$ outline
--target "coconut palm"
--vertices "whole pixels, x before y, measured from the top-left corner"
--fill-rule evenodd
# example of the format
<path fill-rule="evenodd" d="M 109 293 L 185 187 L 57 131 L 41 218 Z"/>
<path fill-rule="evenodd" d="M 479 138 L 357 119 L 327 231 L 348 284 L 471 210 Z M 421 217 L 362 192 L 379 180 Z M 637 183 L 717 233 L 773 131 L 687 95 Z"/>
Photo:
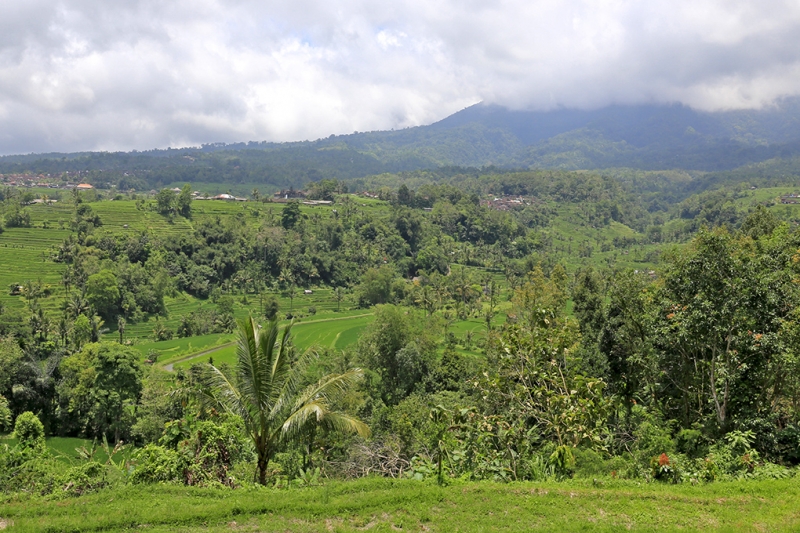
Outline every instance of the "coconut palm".
<path fill-rule="evenodd" d="M 206 396 L 227 411 L 242 418 L 257 453 L 257 478 L 259 483 L 265 484 L 268 464 L 275 454 L 289 443 L 298 441 L 315 427 L 367 436 L 370 430 L 363 422 L 342 412 L 335 411 L 335 406 L 363 376 L 361 369 L 353 369 L 341 374 L 329 374 L 305 388 L 301 388 L 302 379 L 314 357 L 313 353 L 307 352 L 296 361 L 291 361 L 290 332 L 291 326 L 287 326 L 281 334 L 276 320 L 272 320 L 263 328 L 257 325 L 253 317 L 238 321 L 237 363 L 232 377 L 210 364 L 211 378 Z"/>

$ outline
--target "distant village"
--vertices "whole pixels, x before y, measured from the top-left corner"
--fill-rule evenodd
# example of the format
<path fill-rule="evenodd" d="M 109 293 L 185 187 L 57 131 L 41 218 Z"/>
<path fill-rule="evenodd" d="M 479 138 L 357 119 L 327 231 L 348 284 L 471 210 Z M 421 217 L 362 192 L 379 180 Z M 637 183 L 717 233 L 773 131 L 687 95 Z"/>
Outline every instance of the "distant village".
<path fill-rule="evenodd" d="M 780 196 L 780 204 L 796 204 L 800 203 L 800 193 L 791 193 Z"/>
<path fill-rule="evenodd" d="M 57 177 L 48 175 L 14 174 L 0 175 L 0 184 L 7 186 L 33 188 L 31 187 L 65 190 L 90 190 L 94 189 L 93 185 L 76 180 L 72 181 L 70 172 Z M 536 204 L 536 198 L 515 195 L 491 196 L 480 201 L 481 205 L 495 210 L 506 211 Z M 306 191 L 290 188 L 277 191 L 266 201 L 278 203 L 285 203 L 291 201 L 298 201 L 305 205 L 325 205 L 332 204 L 332 200 L 323 200 L 309 199 Z M 193 200 L 210 200 L 240 202 L 248 202 L 248 198 L 225 193 L 213 195 L 198 191 L 192 191 Z M 378 199 L 383 198 L 382 193 L 371 191 L 362 191 L 357 194 L 365 198 Z M 783 203 L 798 203 L 800 195 L 787 195 L 785 202 L 782 196 Z M 169 189 L 177 194 L 181 192 L 180 187 Z M 159 192 L 154 189 L 146 192 L 152 196 Z M 76 178 L 80 178 L 80 173 L 74 173 Z M 426 208 L 429 212 L 432 208 Z"/>
<path fill-rule="evenodd" d="M 12 187 L 37 188 L 43 188 L 59 190 L 91 190 L 95 187 L 88 183 L 69 180 L 70 172 L 57 177 L 44 174 L 35 175 L 29 174 L 0 174 L 0 185 Z M 276 191 L 268 201 L 283 203 L 293 200 L 309 205 L 321 205 L 332 204 L 332 201 L 324 200 L 312 200 L 306 198 L 306 192 L 292 189 Z M 248 198 L 225 193 L 214 195 L 194 190 L 191 197 L 195 200 L 214 200 L 244 202 L 248 201 Z M 177 194 L 181 192 L 180 188 L 176 187 L 169 190 Z M 146 192 L 152 196 L 159 192 L 154 189 Z M 36 199 L 31 203 L 39 203 L 43 200 Z M 80 173 L 74 173 L 76 177 L 80 177 Z M 134 189 L 127 192 L 135 192 Z M 52 202 L 56 200 L 48 200 Z"/>
<path fill-rule="evenodd" d="M 525 206 L 536 204 L 536 199 L 532 197 L 528 197 L 513 195 L 505 195 L 503 196 L 493 196 L 492 198 L 480 201 L 480 205 L 493 209 L 503 211 L 507 211 L 524 207 Z"/>
<path fill-rule="evenodd" d="M 94 186 L 81 180 L 81 172 L 66 173 L 56 176 L 45 174 L 0 174 L 0 185 L 4 186 L 34 188 L 44 188 L 60 190 L 93 190 Z M 505 211 L 517 209 L 536 204 L 537 198 L 517 195 L 502 195 L 489 197 L 480 200 L 480 205 L 494 210 Z M 306 191 L 290 188 L 277 191 L 272 196 L 261 200 L 278 203 L 285 203 L 291 201 L 297 201 L 305 205 L 325 205 L 332 204 L 332 200 L 323 200 L 309 199 Z M 193 191 L 192 196 L 194 200 L 210 200 L 240 202 L 250 201 L 245 197 L 241 197 L 226 193 L 212 195 L 198 191 Z M 782 204 L 800 204 L 800 192 L 782 194 L 777 201 Z M 381 199 L 386 197 L 382 193 L 373 191 L 362 191 L 357 193 L 361 197 L 373 199 Z M 157 194 L 157 190 L 141 191 L 152 195 Z M 182 191 L 176 187 L 171 189 L 176 194 Z M 36 199 L 31 203 L 39 203 L 44 200 Z M 49 202 L 56 201 L 50 198 Z M 432 208 L 426 208 L 429 212 Z M 136 192 L 132 190 L 127 192 Z"/>

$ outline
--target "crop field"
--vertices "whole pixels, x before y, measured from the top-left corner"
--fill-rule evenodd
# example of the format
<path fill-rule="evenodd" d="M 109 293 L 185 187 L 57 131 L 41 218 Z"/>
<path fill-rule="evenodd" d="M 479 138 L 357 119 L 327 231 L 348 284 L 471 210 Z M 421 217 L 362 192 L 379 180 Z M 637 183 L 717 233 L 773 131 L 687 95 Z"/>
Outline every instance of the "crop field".
<path fill-rule="evenodd" d="M 348 482 L 327 482 L 322 486 L 288 490 L 266 489 L 208 489 L 161 485 L 137 487 L 131 486 L 76 498 L 38 501 L 7 501 L 0 511 L 0 521 L 10 532 L 115 531 L 185 532 L 272 531 L 312 532 L 389 531 L 459 532 L 500 531 L 796 531 L 800 524 L 797 502 L 800 497 L 799 480 L 730 482 L 693 487 L 603 480 L 577 480 L 561 483 L 521 483 L 499 484 L 487 482 L 458 483 L 443 487 L 420 481 L 371 478 Z"/>
<path fill-rule="evenodd" d="M 69 235 L 69 231 L 56 228 L 7 228 L 0 236 L 0 301 L 7 308 L 21 308 L 23 305 L 21 297 L 8 294 L 11 285 L 23 284 L 27 281 L 40 281 L 60 298 L 43 299 L 45 310 L 54 310 L 63 294 L 60 283 L 63 265 L 51 261 L 51 254 L 60 243 Z"/>
<path fill-rule="evenodd" d="M 159 355 L 159 364 L 165 364 L 201 352 L 215 349 L 234 340 L 234 335 L 224 333 L 173 339 L 166 341 L 141 343 L 133 346 L 142 354 L 143 359 L 149 354 L 151 350 L 156 351 Z"/>
<path fill-rule="evenodd" d="M 235 343 L 230 343 L 213 350 L 201 352 L 197 354 L 180 358 L 164 366 L 165 370 L 172 370 L 187 369 L 195 364 L 204 363 L 211 363 L 217 366 L 226 365 L 233 367 L 236 363 L 237 359 Z"/>
<path fill-rule="evenodd" d="M 358 335 L 366 325 L 370 323 L 374 317 L 372 313 L 362 311 L 362 314 L 344 318 L 336 318 L 307 321 L 297 324 L 291 330 L 295 345 L 301 348 L 306 348 L 312 346 L 317 346 L 334 349 L 343 349 L 357 341 Z"/>
<path fill-rule="evenodd" d="M 359 333 L 375 318 L 372 314 L 363 311 L 358 315 L 305 321 L 294 325 L 292 329 L 292 340 L 297 349 L 304 350 L 315 347 L 342 350 L 357 342 Z M 168 369 L 188 368 L 193 364 L 200 362 L 206 362 L 210 359 L 216 364 L 224 364 L 233 365 L 236 361 L 236 347 L 233 343 L 234 335 L 226 335 L 220 336 L 208 335 L 210 336 L 191 338 L 186 340 L 206 338 L 211 339 L 216 338 L 224 344 L 217 349 L 206 347 L 192 351 L 185 348 L 177 354 L 158 359 L 160 364 L 173 364 Z M 166 346 L 166 343 L 177 343 L 175 350 L 187 344 L 174 341 L 165 342 L 139 346 L 139 350 L 148 345 L 148 349 L 154 349 L 159 350 L 158 344 Z M 166 353 L 162 348 L 161 353 Z"/>
<path fill-rule="evenodd" d="M 196 363 L 206 362 L 210 359 L 216 364 L 234 364 L 236 359 L 235 334 L 211 334 L 210 335 L 136 344 L 135 348 L 142 353 L 143 359 L 152 349 L 159 354 L 158 365 L 169 370 L 185 369 Z M 293 344 L 300 350 L 314 348 L 344 350 L 355 344 L 365 327 L 373 321 L 374 315 L 363 310 L 350 311 L 350 316 L 337 316 L 319 319 L 309 318 L 295 323 L 292 329 Z M 458 345 L 456 349 L 459 353 L 473 357 L 479 357 L 481 353 L 478 347 L 486 335 L 485 322 L 479 318 L 451 322 L 449 331 L 455 335 Z M 498 314 L 492 323 L 496 326 L 504 322 L 506 318 L 504 314 Z"/>

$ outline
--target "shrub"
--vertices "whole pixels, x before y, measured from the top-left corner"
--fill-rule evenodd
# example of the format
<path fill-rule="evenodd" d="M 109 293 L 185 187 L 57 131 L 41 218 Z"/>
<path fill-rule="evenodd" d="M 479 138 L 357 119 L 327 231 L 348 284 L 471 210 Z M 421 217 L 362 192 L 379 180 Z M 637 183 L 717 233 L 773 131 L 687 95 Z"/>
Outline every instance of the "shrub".
<path fill-rule="evenodd" d="M 70 468 L 64 476 L 61 483 L 63 492 L 70 495 L 78 496 L 101 489 L 107 486 L 108 482 L 105 475 L 105 468 L 99 463 L 95 461 L 89 461 L 89 462 Z"/>
<path fill-rule="evenodd" d="M 11 429 L 12 413 L 9 407 L 8 400 L 4 396 L 0 395 L 0 431 L 6 431 Z"/>
<path fill-rule="evenodd" d="M 548 462 L 553 468 L 557 478 L 562 479 L 572 477 L 576 463 L 576 460 L 573 452 L 574 448 L 564 445 L 558 445 L 550 456 Z"/>
<path fill-rule="evenodd" d="M 670 457 L 665 453 L 661 453 L 660 455 L 651 459 L 651 474 L 654 480 L 676 482 L 678 478 L 677 475 L 677 470 L 671 462 Z"/>
<path fill-rule="evenodd" d="M 176 451 L 154 444 L 149 444 L 137 452 L 134 457 L 135 465 L 134 469 L 130 477 L 130 481 L 135 484 L 165 482 L 178 482 L 181 478 L 181 471 L 179 457 Z"/>
<path fill-rule="evenodd" d="M 676 440 L 677 450 L 691 458 L 699 458 L 705 456 L 708 452 L 708 446 L 701 431 L 694 429 L 683 429 L 677 433 Z"/>
<path fill-rule="evenodd" d="M 44 428 L 40 420 L 34 413 L 28 411 L 18 415 L 14 428 L 14 435 L 18 440 L 21 448 L 36 449 L 44 449 L 45 445 L 45 437 Z"/>
<path fill-rule="evenodd" d="M 573 449 L 573 453 L 575 460 L 575 477 L 582 478 L 592 478 L 605 476 L 616 470 L 616 465 L 609 460 L 607 460 L 599 453 L 591 449 L 581 448 Z"/>
<path fill-rule="evenodd" d="M 49 456 L 45 449 L 21 448 L 23 447 L 10 448 L 3 444 L 0 448 L 0 493 L 7 494 L 18 492 L 43 495 L 52 494 L 60 485 L 60 478 L 59 473 L 63 471 L 63 464 L 57 459 Z"/>
<path fill-rule="evenodd" d="M 6 213 L 5 218 L 5 225 L 10 228 L 17 227 L 31 227 L 31 216 L 27 209 L 21 209 L 18 204 L 13 204 Z"/>
<path fill-rule="evenodd" d="M 199 486 L 220 484 L 231 487 L 237 484 L 230 472 L 235 462 L 251 460 L 253 455 L 242 436 L 242 429 L 235 418 L 220 424 L 210 421 L 197 422 L 194 426 L 179 422 L 168 423 L 159 445 L 149 444 L 135 454 L 135 468 L 130 479 L 132 483 L 148 483 L 173 482 Z"/>
<path fill-rule="evenodd" d="M 264 308 L 264 315 L 266 319 L 271 320 L 275 318 L 279 310 L 279 302 L 274 296 L 270 296 L 265 303 Z"/>

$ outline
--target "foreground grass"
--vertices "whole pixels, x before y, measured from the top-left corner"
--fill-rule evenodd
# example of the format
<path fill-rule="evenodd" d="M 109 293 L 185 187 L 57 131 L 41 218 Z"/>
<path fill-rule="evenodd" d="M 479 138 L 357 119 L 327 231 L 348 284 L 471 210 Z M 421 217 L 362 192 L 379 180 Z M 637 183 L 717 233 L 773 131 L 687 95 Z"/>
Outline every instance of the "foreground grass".
<path fill-rule="evenodd" d="M 591 482 L 498 484 L 492 483 L 460 483 L 445 487 L 408 480 L 369 479 L 352 482 L 329 482 L 326 486 L 294 490 L 254 489 L 225 490 L 164 486 L 125 487 L 79 498 L 54 501 L 9 501 L 0 507 L 0 523 L 6 523 L 8 531 L 210 531 L 445 531 L 524 531 L 535 529 L 558 531 L 659 530 L 787 531 L 800 529 L 800 481 L 795 479 L 778 481 L 721 483 L 695 487 L 689 486 L 640 485 L 631 482 L 607 481 L 596 487 Z"/>

